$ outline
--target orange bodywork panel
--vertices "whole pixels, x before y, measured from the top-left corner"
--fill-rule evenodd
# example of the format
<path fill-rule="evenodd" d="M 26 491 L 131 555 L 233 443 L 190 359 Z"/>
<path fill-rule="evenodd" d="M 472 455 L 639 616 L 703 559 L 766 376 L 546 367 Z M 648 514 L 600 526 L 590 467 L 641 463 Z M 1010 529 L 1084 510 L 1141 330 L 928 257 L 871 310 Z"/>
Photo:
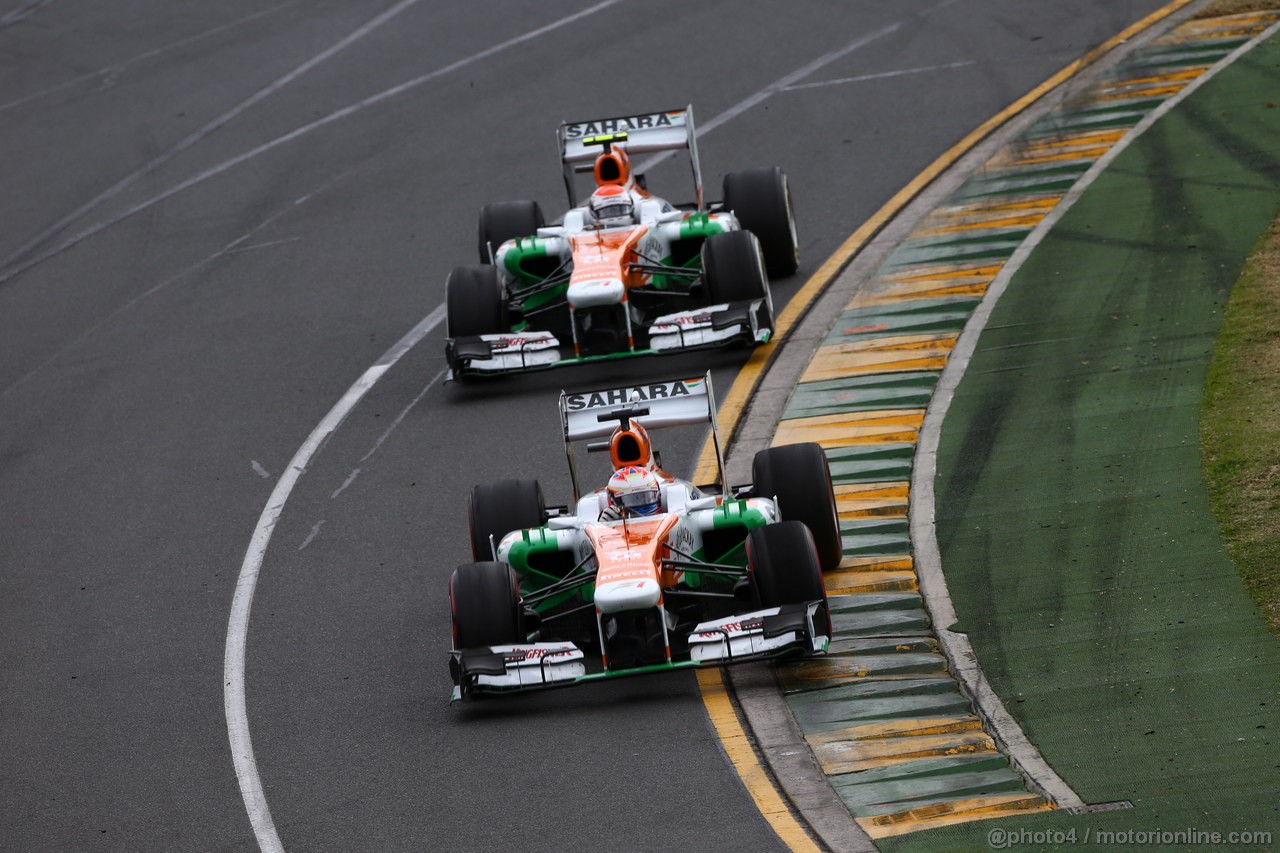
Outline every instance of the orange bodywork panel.
<path fill-rule="evenodd" d="M 589 524 L 583 528 L 594 549 L 598 565 L 595 584 L 597 588 L 616 582 L 637 582 L 652 579 L 665 589 L 678 581 L 678 572 L 660 572 L 660 561 L 668 555 L 666 537 L 679 520 L 677 515 L 666 515 L 650 520 L 634 520 L 615 525 Z"/>
<path fill-rule="evenodd" d="M 570 285 L 608 278 L 621 280 L 628 289 L 645 285 L 651 277 L 646 274 L 634 274 L 629 267 L 634 260 L 638 243 L 648 232 L 647 226 L 638 226 L 629 230 L 600 231 L 568 236 L 574 264 L 570 280 Z"/>

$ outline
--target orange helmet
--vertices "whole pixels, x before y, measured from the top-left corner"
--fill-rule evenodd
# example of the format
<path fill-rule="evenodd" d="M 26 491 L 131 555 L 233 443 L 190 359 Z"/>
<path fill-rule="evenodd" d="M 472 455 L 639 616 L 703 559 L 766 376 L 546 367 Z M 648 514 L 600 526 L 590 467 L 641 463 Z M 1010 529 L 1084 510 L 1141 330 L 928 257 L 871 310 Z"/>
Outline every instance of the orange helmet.
<path fill-rule="evenodd" d="M 632 421 L 627 428 L 617 427 L 610 440 L 611 461 L 616 470 L 628 466 L 652 467 L 654 462 L 651 442 L 646 430 L 637 422 Z"/>
<path fill-rule="evenodd" d="M 597 157 L 594 167 L 594 177 L 598 186 L 614 185 L 625 186 L 631 182 L 631 166 L 629 158 L 623 149 L 616 147 L 611 147 Z"/>

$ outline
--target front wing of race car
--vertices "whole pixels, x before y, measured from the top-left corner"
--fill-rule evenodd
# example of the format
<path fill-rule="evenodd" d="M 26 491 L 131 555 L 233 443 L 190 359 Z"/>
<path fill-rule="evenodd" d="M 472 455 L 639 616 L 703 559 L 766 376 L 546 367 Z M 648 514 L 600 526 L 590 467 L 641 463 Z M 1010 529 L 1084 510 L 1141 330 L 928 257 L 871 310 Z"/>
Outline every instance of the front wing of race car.
<path fill-rule="evenodd" d="M 451 702 L 473 695 L 509 693 L 578 684 L 590 681 L 647 674 L 696 667 L 717 666 L 782 657 L 826 653 L 830 642 L 826 601 L 819 601 L 775 607 L 701 623 L 688 636 L 690 659 L 617 670 L 587 672 L 585 653 L 571 642 L 528 643 L 451 651 L 450 670 L 454 685 Z"/>
<path fill-rule="evenodd" d="M 766 343 L 772 335 L 771 309 L 766 298 L 748 301 L 730 302 L 658 316 L 648 327 L 648 348 L 623 350 L 598 355 L 575 355 L 572 341 L 562 341 L 548 331 L 530 331 L 451 338 L 446 341 L 446 357 L 452 379 L 466 377 L 534 371 L 572 364 L 648 355 L 661 355 L 740 344 Z"/>

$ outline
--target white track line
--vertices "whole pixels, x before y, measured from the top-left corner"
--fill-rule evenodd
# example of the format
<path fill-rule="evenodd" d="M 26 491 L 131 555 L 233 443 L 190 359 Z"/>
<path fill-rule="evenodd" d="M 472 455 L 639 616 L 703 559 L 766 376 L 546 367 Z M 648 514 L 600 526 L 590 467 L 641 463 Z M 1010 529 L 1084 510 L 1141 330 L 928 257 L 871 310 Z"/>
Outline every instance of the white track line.
<path fill-rule="evenodd" d="M 245 677 L 247 635 L 252 603 L 261 567 L 275 527 L 293 488 L 316 454 L 356 405 L 384 374 L 418 342 L 443 322 L 446 312 L 442 305 L 427 316 L 389 350 L 354 383 L 315 428 L 295 454 L 274 488 L 261 514 L 242 564 L 233 597 L 224 656 L 224 707 L 233 762 L 244 804 L 262 853 L 283 853 L 284 849 L 276 829 L 263 791 L 250 736 L 247 712 Z"/>
<path fill-rule="evenodd" d="M 1280 29 L 1278 23 L 1236 50 L 1137 124 L 1078 180 L 1053 210 L 1037 226 L 1006 263 L 966 325 L 942 373 L 922 425 L 911 480 L 910 528 L 920 585 L 940 642 L 956 676 L 966 687 L 984 719 L 991 725 L 996 737 L 1019 770 L 1067 811 L 1077 812 L 1089 809 L 1080 796 L 1057 774 L 1026 735 L 987 681 L 967 636 L 948 629 L 957 619 L 943 572 L 936 534 L 934 481 L 936 476 L 938 447 L 945 416 L 999 298 L 1035 248 L 1103 171 L 1137 138 L 1219 72 Z"/>
<path fill-rule="evenodd" d="M 892 78 L 896 77 L 969 66 L 976 64 L 975 60 L 970 60 L 901 70 L 882 72 L 808 83 L 799 83 L 788 86 L 783 90 L 790 92 L 830 86 Z"/>
<path fill-rule="evenodd" d="M 44 229 L 0 262 L 0 266 L 7 266 L 21 259 L 70 224 L 79 219 L 104 202 L 114 197 L 170 161 L 182 152 L 195 145 L 254 106 L 373 31 L 420 0 L 401 0 L 395 5 L 376 16 L 325 50 L 314 56 L 227 111 L 206 123 L 87 202 Z"/>
<path fill-rule="evenodd" d="M 305 195 L 298 198 L 287 207 L 273 214 L 248 231 L 210 255 L 194 263 L 167 279 L 155 285 L 104 316 L 48 358 L 10 385 L 0 390 L 0 400 L 6 396 L 112 321 L 146 299 L 165 289 L 193 272 L 223 256 L 235 253 L 244 242 L 294 208 L 307 202 L 310 198 L 336 184 L 352 172 L 355 168 L 346 170 Z"/>
<path fill-rule="evenodd" d="M 40 8 L 52 2 L 52 0 L 29 0 L 18 8 L 0 17 L 0 30 L 16 24 L 20 22 Z"/>
<path fill-rule="evenodd" d="M 0 264 L 0 284 L 5 282 L 112 226 L 152 206 L 275 148 L 356 113 L 390 99 L 438 78 L 622 2 L 622 0 L 604 0 L 595 5 L 513 38 L 431 72 L 397 85 L 332 113 L 214 166 L 154 196 L 136 204 L 71 236 L 56 245 L 25 260 L 19 259 L 22 254 L 35 248 L 37 244 L 98 201 L 91 202 L 43 232 Z"/>
<path fill-rule="evenodd" d="M 0 113 L 29 102 L 42 98 L 80 83 L 107 75 L 118 74 L 132 65 L 208 38 L 220 33 L 243 25 L 256 19 L 276 13 L 290 6 L 296 5 L 302 0 L 291 0 L 289 2 L 266 9 L 183 39 L 81 75 L 38 91 L 24 97 L 0 105 Z"/>
<path fill-rule="evenodd" d="M 778 92 L 795 87 L 797 83 L 834 61 L 880 40 L 900 30 L 910 19 L 903 19 L 859 37 L 847 44 L 820 57 L 766 86 L 713 118 L 705 124 L 694 128 L 699 138 L 752 108 Z M 651 157 L 634 167 L 636 174 L 643 174 L 673 156 L 674 152 L 668 151 Z M 941 0 L 943 1 L 911 17 L 925 17 L 955 3 L 960 0 Z"/>

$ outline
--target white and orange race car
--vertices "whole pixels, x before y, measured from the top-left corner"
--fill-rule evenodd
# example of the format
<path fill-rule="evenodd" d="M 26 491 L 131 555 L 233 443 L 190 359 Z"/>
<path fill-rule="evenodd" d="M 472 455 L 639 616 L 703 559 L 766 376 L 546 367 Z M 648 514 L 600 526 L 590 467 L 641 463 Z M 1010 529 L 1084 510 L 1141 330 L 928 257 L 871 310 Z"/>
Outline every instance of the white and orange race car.
<path fill-rule="evenodd" d="M 768 341 L 774 321 L 768 278 L 794 274 L 798 263 L 796 231 L 788 182 L 781 168 L 769 167 L 731 173 L 724 178 L 722 202 L 705 203 L 692 111 L 687 109 L 561 124 L 557 133 L 570 208 L 559 222 L 549 226 L 535 201 L 511 201 L 485 205 L 479 216 L 479 265 L 457 266 L 446 281 L 447 337 L 446 354 L 451 379 L 548 368 L 570 363 Z M 650 193 L 643 175 L 632 172 L 631 155 L 686 150 L 693 171 L 694 199 L 677 206 Z M 590 171 L 594 181 L 590 198 L 579 204 L 575 176 Z"/>
<path fill-rule="evenodd" d="M 560 410 L 574 494 L 572 506 L 547 508 L 537 480 L 511 479 L 473 488 L 468 505 L 473 562 L 458 567 L 449 580 L 453 641 L 450 663 L 454 698 L 571 685 L 600 679 L 777 657 L 824 654 L 832 632 L 822 572 L 838 565 L 843 554 L 827 457 L 816 443 L 763 449 L 754 459 L 752 486 L 729 487 L 720 461 L 718 482 L 699 486 L 664 472 L 647 432 L 651 428 L 710 424 L 720 458 L 710 374 L 704 377 L 561 395 Z M 589 451 L 608 453 L 612 472 L 606 488 L 582 490 L 573 446 L 584 440 Z"/>

